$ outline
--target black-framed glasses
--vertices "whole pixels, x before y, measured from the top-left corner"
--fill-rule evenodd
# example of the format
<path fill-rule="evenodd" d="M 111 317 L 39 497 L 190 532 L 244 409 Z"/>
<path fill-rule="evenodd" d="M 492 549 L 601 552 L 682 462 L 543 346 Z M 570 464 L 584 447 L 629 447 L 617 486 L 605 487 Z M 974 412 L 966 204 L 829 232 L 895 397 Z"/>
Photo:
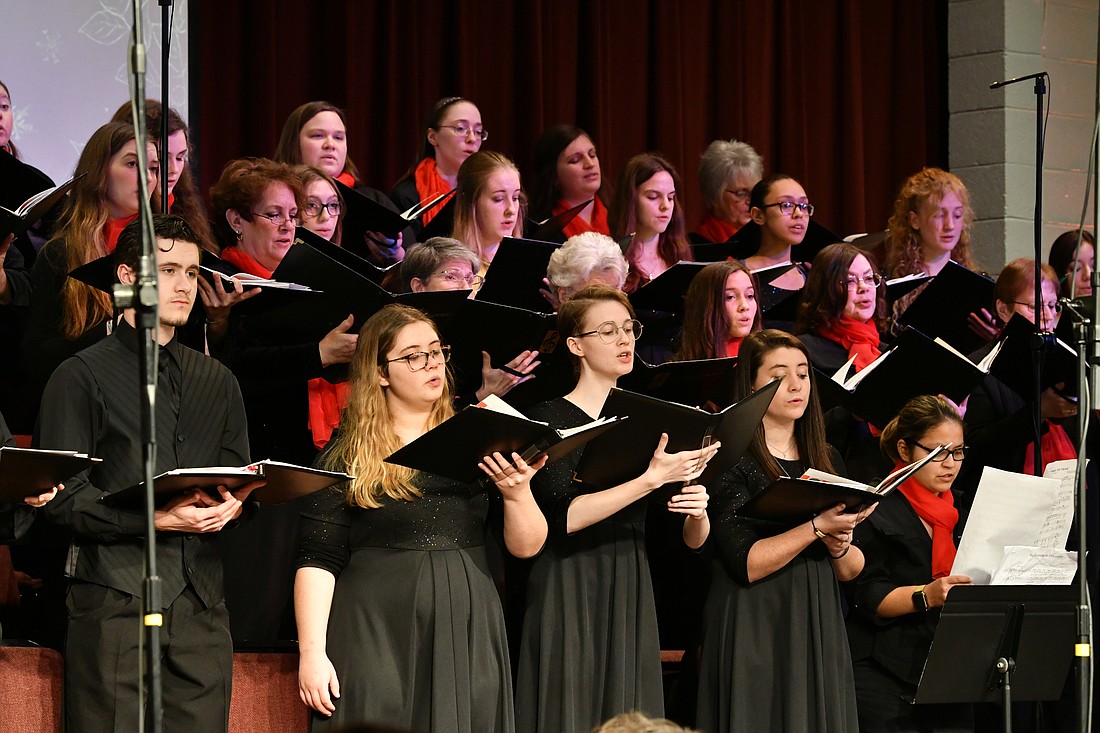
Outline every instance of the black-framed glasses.
<path fill-rule="evenodd" d="M 449 345 L 443 345 L 427 351 L 414 352 L 397 358 L 385 360 L 385 363 L 392 363 L 398 361 L 405 361 L 411 371 L 416 372 L 424 369 L 428 366 L 429 358 L 433 361 L 441 364 L 446 363 L 450 360 L 451 348 Z"/>
<path fill-rule="evenodd" d="M 448 128 L 457 136 L 461 138 L 466 138 L 471 133 L 483 142 L 487 140 L 489 133 L 482 127 L 472 127 L 462 123 L 458 123 L 453 125 L 439 125 L 438 128 Z"/>
<path fill-rule="evenodd" d="M 304 208 L 304 215 L 312 218 L 316 218 L 320 216 L 322 211 L 327 211 L 329 216 L 334 218 L 340 215 L 342 208 L 341 202 L 337 201 L 326 203 L 311 201 Z"/>
<path fill-rule="evenodd" d="M 787 201 L 782 201 L 769 204 L 764 204 L 761 208 L 766 209 L 772 207 L 777 207 L 782 215 L 791 217 L 796 209 L 803 215 L 812 217 L 814 211 L 814 207 L 811 203 Z"/>
<path fill-rule="evenodd" d="M 751 195 L 751 189 L 745 188 L 739 189 L 725 189 L 726 193 L 732 195 L 736 200 L 743 201 L 748 201 Z"/>
<path fill-rule="evenodd" d="M 964 445 L 950 450 L 946 449 L 930 460 L 931 462 L 938 463 L 945 462 L 948 456 L 952 457 L 956 462 L 960 462 L 964 460 L 969 450 L 969 446 Z M 911 443 L 913 446 L 918 447 L 930 453 L 934 450 L 927 447 L 915 441 L 906 441 Z"/>
<path fill-rule="evenodd" d="M 874 289 L 881 285 L 883 280 L 881 275 L 877 273 L 870 273 L 863 276 L 858 276 L 850 275 L 841 282 L 849 289 L 857 289 L 860 284 L 870 289 Z"/>
<path fill-rule="evenodd" d="M 267 220 L 276 226 L 282 226 L 287 224 L 296 225 L 301 222 L 298 214 L 267 213 L 251 212 L 253 215 Z"/>
<path fill-rule="evenodd" d="M 614 343 L 617 339 L 620 332 L 624 332 L 629 338 L 636 339 L 640 338 L 643 328 L 643 324 L 639 321 L 635 319 L 624 321 L 621 325 L 611 321 L 607 321 L 602 323 L 595 329 L 582 333 L 576 334 L 576 338 L 593 335 L 597 335 L 603 343 Z"/>
<path fill-rule="evenodd" d="M 468 274 L 460 270 L 454 269 L 447 269 L 432 273 L 432 275 L 440 278 L 447 283 L 457 285 L 462 285 L 467 289 L 476 289 L 480 288 L 484 281 L 483 276 L 472 273 Z"/>
<path fill-rule="evenodd" d="M 1059 314 L 1062 310 L 1062 304 L 1056 301 L 1051 303 L 1044 303 L 1043 306 L 1045 310 L 1054 312 Z M 1013 301 L 1014 304 L 1023 306 L 1026 311 L 1032 315 L 1035 313 L 1035 307 L 1033 303 L 1017 301 Z"/>

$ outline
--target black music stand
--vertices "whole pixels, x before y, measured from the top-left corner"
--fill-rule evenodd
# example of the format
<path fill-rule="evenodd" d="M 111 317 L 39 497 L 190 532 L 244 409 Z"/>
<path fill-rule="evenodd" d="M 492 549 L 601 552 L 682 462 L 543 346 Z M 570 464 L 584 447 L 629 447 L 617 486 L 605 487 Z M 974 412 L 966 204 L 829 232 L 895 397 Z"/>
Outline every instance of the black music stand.
<path fill-rule="evenodd" d="M 914 703 L 976 703 L 1000 700 L 1004 705 L 1006 733 L 1011 731 L 1011 701 L 1055 700 L 1060 697 L 1074 654 L 1076 638 L 1076 586 L 957 586 L 952 589 L 942 610 L 915 697 Z"/>

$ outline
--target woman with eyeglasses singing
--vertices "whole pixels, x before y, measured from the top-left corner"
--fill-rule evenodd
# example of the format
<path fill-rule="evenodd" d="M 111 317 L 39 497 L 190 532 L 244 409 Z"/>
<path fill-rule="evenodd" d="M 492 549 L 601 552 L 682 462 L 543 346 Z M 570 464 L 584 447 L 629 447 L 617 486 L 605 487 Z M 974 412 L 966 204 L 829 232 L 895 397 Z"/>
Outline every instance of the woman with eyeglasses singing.
<path fill-rule="evenodd" d="M 895 731 L 973 731 L 973 709 L 967 704 L 912 705 L 942 605 L 953 586 L 970 583 L 970 577 L 950 574 L 964 523 L 951 488 L 967 456 L 963 422 L 952 404 L 941 397 L 919 396 L 909 401 L 881 433 L 881 449 L 898 467 L 919 460 L 939 446 L 951 446 L 880 501 L 875 513 L 856 528 L 854 541 L 866 558 L 863 572 L 844 588 L 852 610 L 846 623 L 854 668 L 860 733 Z"/>
<path fill-rule="evenodd" d="M 709 144 L 701 157 L 698 173 L 706 213 L 692 237 L 693 241 L 719 243 L 728 241 L 732 236 L 751 220 L 750 209 L 750 199 L 752 188 L 763 178 L 763 161 L 760 155 L 747 143 L 736 140 L 715 140 Z"/>
<path fill-rule="evenodd" d="M 860 371 L 880 356 L 883 349 L 878 325 L 886 312 L 884 282 L 875 265 L 857 246 L 839 243 L 824 247 L 815 258 L 805 286 L 795 331 L 806 345 L 813 365 L 830 376 L 852 358 L 854 372 Z M 878 448 L 877 430 L 842 407 L 835 407 L 826 414 L 827 440 L 843 455 L 850 477 L 862 481 L 872 481 L 886 474 L 889 467 Z"/>
<path fill-rule="evenodd" d="M 713 487 L 711 540 L 715 549 L 711 585 L 704 612 L 697 726 L 708 733 L 849 733 L 856 729 L 855 691 L 837 580 L 849 580 L 859 575 L 864 563 L 862 551 L 850 545 L 854 527 L 873 512 L 873 507 L 858 513 L 845 513 L 842 503 L 793 527 L 739 516 L 738 508 L 781 476 L 799 476 L 810 468 L 843 475 L 843 462 L 825 439 L 823 419 L 806 350 L 798 339 L 779 330 L 767 329 L 749 335 L 742 344 L 735 376 L 735 397 L 740 400 L 774 380 L 782 380 L 744 458 Z"/>
<path fill-rule="evenodd" d="M 718 447 L 666 454 L 667 437 L 662 435 L 645 473 L 619 486 L 597 491 L 572 479 L 580 458 L 580 450 L 545 468 L 534 478 L 533 489 L 550 527 L 547 547 L 531 566 L 518 666 L 516 705 L 518 730 L 534 733 L 586 733 L 607 718 L 635 709 L 657 717 L 663 714 L 663 694 L 655 604 L 645 548 L 645 517 L 649 494 L 671 483 L 681 487 L 667 503 L 668 511 L 684 515 L 683 538 L 691 548 L 701 548 L 709 531 L 706 488 L 683 485 L 699 475 Z M 530 409 L 530 416 L 560 430 L 581 425 L 597 418 L 615 381 L 632 370 L 636 339 L 642 329 L 622 291 L 598 285 L 582 289 L 560 307 L 558 325 L 579 376 L 571 393 Z"/>
<path fill-rule="evenodd" d="M 488 132 L 483 125 L 480 112 L 474 103 L 462 97 L 447 97 L 438 101 L 430 111 L 416 161 L 413 166 L 395 185 L 389 196 L 398 209 L 403 212 L 456 188 L 459 169 L 466 159 L 480 150 L 483 143 L 488 137 Z M 418 239 L 422 229 L 444 208 L 442 203 L 427 210 L 413 226 L 414 234 Z"/>
<path fill-rule="evenodd" d="M 340 430 L 319 460 L 320 466 L 353 474 L 351 482 L 314 494 L 304 510 L 295 581 L 295 601 L 299 633 L 299 690 L 302 701 L 315 712 L 312 731 L 348 730 L 351 725 L 369 722 L 429 733 L 514 733 L 512 689 L 504 619 L 486 553 L 486 531 L 491 502 L 503 516 L 503 543 L 510 553 L 522 558 L 538 554 L 545 541 L 548 526 L 531 493 L 530 480 L 546 459 L 529 466 L 518 457 L 486 456 L 480 467 L 495 483 L 495 490 L 385 463 L 384 458 L 453 415 L 446 351 L 435 326 L 421 311 L 392 304 L 372 316 L 363 327 L 351 372 L 352 396 Z"/>
<path fill-rule="evenodd" d="M 341 108 L 324 101 L 312 101 L 299 106 L 287 117 L 274 156 L 275 161 L 295 165 L 302 164 L 314 167 L 359 193 L 396 212 L 396 207 L 383 192 L 367 186 L 360 181 L 358 169 L 348 155 L 347 123 L 346 114 Z M 332 235 L 325 237 L 361 255 L 379 267 L 385 267 L 403 259 L 405 252 L 404 245 L 412 240 L 412 230 L 407 229 L 392 240 L 377 232 L 367 232 L 363 242 L 341 242 L 341 231 L 337 228 Z M 324 229 L 324 212 L 312 215 L 308 209 L 303 211 L 303 225 L 315 232 L 312 224 Z M 331 205 L 327 211 L 334 227 L 340 211 L 333 211 Z"/>

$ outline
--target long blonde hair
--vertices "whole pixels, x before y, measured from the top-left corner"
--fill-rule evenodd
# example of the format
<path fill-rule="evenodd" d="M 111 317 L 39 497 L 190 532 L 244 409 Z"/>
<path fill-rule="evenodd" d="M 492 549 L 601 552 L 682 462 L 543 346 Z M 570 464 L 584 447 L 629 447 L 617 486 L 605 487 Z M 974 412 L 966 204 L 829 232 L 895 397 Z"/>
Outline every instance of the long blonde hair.
<path fill-rule="evenodd" d="M 385 458 L 403 445 L 393 426 L 385 391 L 379 380 L 388 374 L 390 365 L 385 362 L 385 357 L 393 347 L 398 334 L 405 326 L 418 322 L 426 323 L 439 333 L 433 321 L 420 310 L 397 304 L 387 306 L 369 318 L 360 331 L 357 350 L 350 369 L 350 396 L 341 423 L 341 429 L 324 454 L 323 465 L 330 470 L 346 471 L 355 477 L 349 484 L 346 497 L 349 504 L 368 509 L 381 507 L 383 497 L 410 502 L 422 494 L 414 482 L 417 474 L 416 470 L 383 462 Z M 433 407 L 427 422 L 429 430 L 453 415 L 451 376 L 448 370 L 443 392 Z"/>
<path fill-rule="evenodd" d="M 495 151 L 479 151 L 469 156 L 463 163 L 458 171 L 455 198 L 455 210 L 452 237 L 458 240 L 480 257 L 483 263 L 487 264 L 484 249 L 488 243 L 483 241 L 483 235 L 477 223 L 476 211 L 479 200 L 489 183 L 489 177 L 500 170 L 513 170 L 519 177 L 519 172 L 515 165 L 507 156 Z M 525 197 L 521 197 L 521 201 L 512 237 L 522 237 L 523 222 L 526 217 L 527 207 Z"/>

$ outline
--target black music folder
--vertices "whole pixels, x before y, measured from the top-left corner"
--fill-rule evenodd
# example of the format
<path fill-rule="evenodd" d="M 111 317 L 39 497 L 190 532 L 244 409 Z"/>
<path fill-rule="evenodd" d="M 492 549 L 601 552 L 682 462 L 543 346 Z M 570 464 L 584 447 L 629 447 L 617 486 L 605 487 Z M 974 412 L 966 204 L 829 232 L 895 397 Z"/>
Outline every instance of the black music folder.
<path fill-rule="evenodd" d="M 632 371 L 617 381 L 622 389 L 650 396 L 661 400 L 699 407 L 713 406 L 714 412 L 723 409 L 734 403 L 733 384 L 733 373 L 738 359 L 734 357 L 698 360 L 671 361 L 655 366 L 649 364 L 636 355 Z"/>
<path fill-rule="evenodd" d="M 466 299 L 457 309 L 452 318 L 439 324 L 443 341 L 452 345 L 452 359 L 456 369 L 468 375 L 477 374 L 480 380 L 483 350 L 490 355 L 492 366 L 499 368 L 526 350 L 552 351 L 557 344 L 556 317 L 552 314 L 540 313 L 484 301 Z"/>
<path fill-rule="evenodd" d="M 807 217 L 806 234 L 802 242 L 792 247 L 791 252 L 792 259 L 798 262 L 811 262 L 820 250 L 831 244 L 841 242 L 842 238 L 811 218 Z M 738 230 L 729 241 L 729 256 L 742 261 L 758 252 L 760 241 L 760 227 L 754 222 L 750 221 Z"/>
<path fill-rule="evenodd" d="M 397 264 L 384 268 L 380 268 L 361 255 L 352 250 L 326 239 L 303 227 L 298 226 L 295 233 L 296 240 L 308 244 L 327 256 L 375 283 L 381 284 L 385 277 Z"/>
<path fill-rule="evenodd" d="M 563 231 L 580 213 L 585 207 L 592 203 L 593 198 L 582 203 L 563 211 L 540 222 L 528 219 L 525 228 L 527 238 L 533 240 L 556 243 L 563 243 L 566 239 Z"/>
<path fill-rule="evenodd" d="M 24 498 L 41 494 L 101 461 L 86 454 L 70 451 L 32 449 L 3 446 L 0 450 L 0 501 L 16 503 L 22 503 Z"/>
<path fill-rule="evenodd" d="M 990 365 L 998 359 L 997 351 L 990 352 L 978 365 L 948 345 L 934 341 L 911 327 L 900 335 L 892 348 L 882 353 L 879 358 L 855 375 L 846 375 L 848 364 L 836 375 L 826 375 L 817 370 L 816 383 L 824 410 L 841 404 L 878 427 L 884 427 L 900 410 L 909 399 L 924 394 L 943 394 L 957 403 L 962 402 L 990 370 Z"/>
<path fill-rule="evenodd" d="M 626 423 L 622 420 L 602 418 L 579 427 L 566 430 L 556 430 L 543 423 L 527 419 L 513 410 L 502 413 L 499 399 L 482 403 L 495 407 L 469 406 L 386 458 L 388 462 L 466 482 L 471 482 L 485 475 L 477 465 L 486 456 L 499 451 L 510 462 L 513 451 L 529 462 L 535 461 L 540 454 L 546 453 L 550 462 L 557 460 L 602 434 Z"/>
<path fill-rule="evenodd" d="M 699 262 L 679 261 L 627 296 L 636 311 L 656 311 L 682 315 L 684 307 L 684 296 L 694 277 L 709 263 Z"/>
<path fill-rule="evenodd" d="M 429 222 L 424 225 L 418 238 L 422 242 L 434 237 L 451 237 L 453 233 L 456 204 L 456 196 L 452 195 Z"/>
<path fill-rule="evenodd" d="M 0 242 L 10 234 L 20 236 L 57 206 L 72 188 L 79 179 L 87 173 L 82 173 L 56 186 L 40 191 L 27 199 L 13 211 L 0 205 Z"/>
<path fill-rule="evenodd" d="M 261 503 L 274 505 L 287 502 L 351 479 L 347 473 L 328 471 L 270 460 L 265 460 L 242 467 L 205 467 L 176 469 L 154 476 L 154 493 L 158 506 L 165 504 L 175 496 L 198 489 L 217 497 L 216 487 L 224 486 L 231 492 L 261 478 L 267 482 L 264 486 L 254 490 L 249 496 Z M 109 505 L 130 508 L 141 507 L 144 501 L 145 487 L 144 482 L 100 497 L 101 502 Z"/>
<path fill-rule="evenodd" d="M 1015 312 L 1000 334 L 1000 354 L 991 365 L 989 372 L 1027 402 L 1033 401 L 1035 388 L 1033 346 L 1035 334 L 1034 324 L 1021 315 Z M 1040 386 L 1041 390 L 1061 384 L 1057 390 L 1062 396 L 1072 400 L 1077 396 L 1077 351 L 1053 334 L 1045 334 L 1044 339 L 1044 351 L 1040 369 Z"/>
<path fill-rule="evenodd" d="M 484 283 L 475 296 L 477 300 L 483 300 L 536 312 L 551 313 L 554 307 L 538 292 L 543 288 L 551 255 L 561 245 L 531 239 L 506 237 L 502 241 L 486 273 Z"/>
<path fill-rule="evenodd" d="M 587 446 L 576 471 L 575 479 L 600 489 L 613 487 L 640 476 L 645 472 L 662 433 L 670 436 L 665 451 L 671 453 L 698 449 L 719 440 L 723 444 L 697 482 L 705 485 L 739 462 L 781 382 L 775 380 L 741 401 L 716 414 L 694 408 L 615 388 L 606 400 L 601 416 L 629 417 L 622 428 L 593 441 Z"/>
<path fill-rule="evenodd" d="M 932 281 L 935 276 L 929 276 L 923 273 L 885 280 L 886 292 L 886 299 L 888 303 L 892 303 L 903 297 L 919 287 Z"/>
<path fill-rule="evenodd" d="M 953 261 L 949 261 L 932 281 L 913 301 L 901 316 L 899 322 L 920 331 L 931 338 L 939 337 L 964 354 L 973 353 L 985 343 L 982 337 L 971 331 L 968 325 L 968 315 L 984 308 L 992 312 L 994 305 L 994 281 L 984 275 L 972 271 Z"/>
<path fill-rule="evenodd" d="M 811 470 L 804 477 L 781 477 L 744 503 L 735 512 L 740 516 L 776 522 L 793 526 L 809 520 L 821 512 L 843 503 L 849 512 L 856 512 L 877 502 L 915 473 L 943 450 L 944 446 L 939 446 L 922 459 L 902 467 L 890 474 L 877 485 L 872 486 L 823 472 Z"/>
<path fill-rule="evenodd" d="M 376 232 L 387 238 L 393 239 L 418 220 L 423 212 L 453 194 L 453 191 L 441 195 L 423 205 L 418 205 L 405 212 L 401 213 L 341 182 L 336 181 L 339 192 L 344 200 L 345 210 L 342 219 L 342 239 L 345 243 L 362 242 L 365 232 Z M 407 247 L 412 242 L 403 242 Z"/>

